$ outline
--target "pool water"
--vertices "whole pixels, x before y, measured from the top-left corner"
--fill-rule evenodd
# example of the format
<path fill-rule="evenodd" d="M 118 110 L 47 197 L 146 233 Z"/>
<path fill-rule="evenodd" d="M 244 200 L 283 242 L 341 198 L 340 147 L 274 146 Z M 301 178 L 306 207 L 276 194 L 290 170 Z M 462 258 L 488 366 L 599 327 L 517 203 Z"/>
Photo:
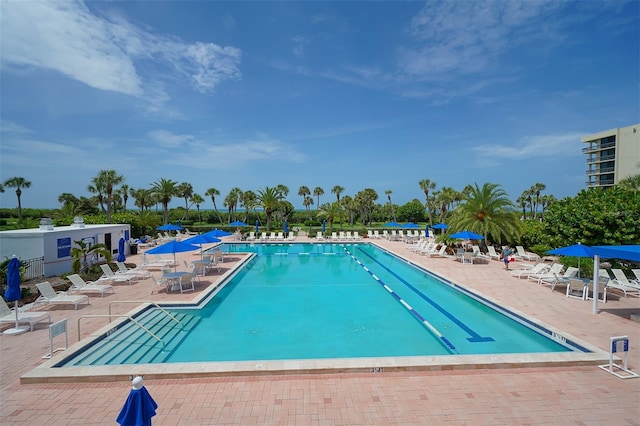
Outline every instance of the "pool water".
<path fill-rule="evenodd" d="M 292 244 L 226 244 L 221 247 L 227 252 L 256 252 L 257 256 L 250 261 L 212 298 L 204 306 L 184 309 L 166 308 L 188 325 L 179 330 L 173 321 L 160 321 L 152 308 L 138 319 L 144 324 L 147 316 L 149 329 L 171 341 L 160 344 L 132 326 L 126 326 L 98 341 L 87 354 L 81 353 L 64 365 L 197 362 L 216 361 L 374 357 L 434 355 L 564 352 L 573 350 L 560 339 L 553 339 L 504 313 L 496 310 L 425 270 L 414 267 L 403 260 L 371 244 Z M 126 347 L 131 356 L 101 355 L 118 351 L 117 347 Z"/>

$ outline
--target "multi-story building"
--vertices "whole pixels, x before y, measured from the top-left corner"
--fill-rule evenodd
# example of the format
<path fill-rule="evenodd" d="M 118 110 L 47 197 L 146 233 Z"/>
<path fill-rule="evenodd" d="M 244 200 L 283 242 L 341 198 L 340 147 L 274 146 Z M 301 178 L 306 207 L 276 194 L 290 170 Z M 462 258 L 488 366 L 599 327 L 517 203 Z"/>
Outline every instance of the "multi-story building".
<path fill-rule="evenodd" d="M 640 123 L 628 127 L 612 129 L 589 135 L 582 138 L 582 142 L 588 144 L 582 151 L 587 157 L 587 183 L 587 187 L 611 187 L 627 177 L 640 174 Z"/>

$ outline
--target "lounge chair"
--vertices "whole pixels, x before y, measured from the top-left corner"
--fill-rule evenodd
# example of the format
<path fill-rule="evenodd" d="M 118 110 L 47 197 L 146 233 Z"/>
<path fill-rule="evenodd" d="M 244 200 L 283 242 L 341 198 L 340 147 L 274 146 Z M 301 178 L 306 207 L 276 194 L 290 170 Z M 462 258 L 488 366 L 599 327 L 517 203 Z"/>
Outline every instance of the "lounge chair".
<path fill-rule="evenodd" d="M 640 297 L 640 284 L 636 284 L 636 283 L 629 280 L 621 269 L 611 269 L 612 273 L 613 273 L 615 278 L 611 280 L 607 283 L 607 286 L 613 289 L 620 290 L 624 293 L 624 297 L 627 298 L 627 293 L 636 294 Z"/>
<path fill-rule="evenodd" d="M 35 284 L 41 294 L 41 296 L 36 301 L 36 303 L 61 304 L 67 304 L 71 303 L 74 304 L 74 308 L 77 310 L 79 304 L 85 301 L 88 305 L 90 302 L 88 295 L 70 295 L 65 292 L 61 291 L 56 292 L 48 281 L 43 282 Z"/>
<path fill-rule="evenodd" d="M 152 274 L 148 271 L 144 269 L 140 268 L 127 268 L 125 264 L 122 262 L 115 261 L 118 268 L 117 274 L 119 274 L 135 276 L 139 279 L 145 279 L 150 278 Z"/>
<path fill-rule="evenodd" d="M 278 232 L 276 237 L 275 238 L 276 241 L 284 241 L 284 236 L 283 232 Z"/>
<path fill-rule="evenodd" d="M 316 235 L 316 239 L 320 241 L 320 240 L 324 240 L 324 237 L 322 231 L 317 231 Z"/>
<path fill-rule="evenodd" d="M 152 258 L 154 259 L 149 259 L 146 254 L 143 254 L 143 261 L 141 267 L 145 269 L 162 269 L 166 267 L 174 267 L 174 261 L 170 259 L 165 259 L 156 255 L 158 257 Z"/>
<path fill-rule="evenodd" d="M 246 241 L 255 241 L 256 237 L 255 236 L 255 232 L 250 230 L 249 235 L 246 239 Z"/>
<path fill-rule="evenodd" d="M 493 260 L 501 261 L 500 260 L 500 255 L 495 251 L 495 247 L 493 246 L 489 246 L 487 247 L 488 251 L 488 256 Z"/>
<path fill-rule="evenodd" d="M 100 293 L 101 297 L 104 297 L 104 293 L 109 292 L 114 293 L 114 289 L 112 285 L 106 284 L 96 284 L 93 282 L 85 282 L 84 279 L 77 274 L 73 274 L 66 277 L 72 284 L 69 291 L 77 291 L 83 293 Z"/>
<path fill-rule="evenodd" d="M 550 276 L 543 277 L 538 280 L 539 285 L 549 285 L 553 292 L 555 285 L 560 284 L 564 284 L 568 283 L 568 279 L 576 277 L 578 272 L 578 268 L 573 267 L 569 267 L 561 276 L 556 272 L 552 272 Z"/>
<path fill-rule="evenodd" d="M 264 241 L 268 241 L 268 237 L 266 232 L 262 232 L 261 235 L 260 240 L 264 242 Z"/>
<path fill-rule="evenodd" d="M 547 278 L 553 278 L 553 273 L 557 274 L 561 273 L 564 266 L 559 263 L 555 263 L 551 265 L 548 271 L 544 271 L 539 273 L 532 273 L 527 275 L 527 279 L 533 281 L 537 282 L 539 284 L 542 279 Z"/>
<path fill-rule="evenodd" d="M 378 230 L 374 230 L 374 237 L 372 238 L 376 239 L 380 239 L 381 237 L 381 235 L 380 235 Z"/>
<path fill-rule="evenodd" d="M 541 257 L 534 253 L 525 251 L 525 249 L 521 246 L 516 246 L 517 256 L 518 256 L 525 260 L 532 261 L 536 261 L 540 259 L 540 258 Z"/>
<path fill-rule="evenodd" d="M 529 268 L 525 265 L 521 265 L 521 269 L 513 270 L 511 272 L 511 276 L 519 278 L 526 277 L 531 274 L 538 274 L 548 270 L 549 266 L 544 263 L 538 263 Z"/>
<path fill-rule="evenodd" d="M 18 324 L 23 323 L 29 324 L 31 332 L 35 324 L 47 320 L 48 323 L 51 323 L 51 319 L 49 313 L 45 312 L 31 311 L 22 310 L 18 307 Z M 4 299 L 0 297 L 0 323 L 16 323 L 16 314 L 14 309 L 9 308 Z"/>
<path fill-rule="evenodd" d="M 289 241 L 294 241 L 296 240 L 296 236 L 295 232 L 291 231 L 290 231 L 287 236 L 286 240 Z"/>
<path fill-rule="evenodd" d="M 100 266 L 103 272 L 103 276 L 98 281 L 111 282 L 117 282 L 121 283 L 126 282 L 130 285 L 133 283 L 131 282 L 137 278 L 132 275 L 117 274 L 113 272 L 108 264 L 101 264 Z"/>
<path fill-rule="evenodd" d="M 570 297 L 577 298 L 584 300 L 586 300 L 587 292 L 588 294 L 587 287 L 588 283 L 578 279 L 570 278 L 568 280 L 566 292 L 566 297 Z"/>
<path fill-rule="evenodd" d="M 447 256 L 446 252 L 447 246 L 443 244 L 439 250 L 437 251 L 425 253 L 428 257 L 445 257 Z"/>
<path fill-rule="evenodd" d="M 473 260 L 477 260 L 481 261 L 485 260 L 489 261 L 491 258 L 489 255 L 482 253 L 478 245 L 473 245 L 472 248 L 475 259 Z"/>
<path fill-rule="evenodd" d="M 636 278 L 630 281 L 635 282 L 640 285 L 640 269 L 632 269 L 632 273 L 634 274 Z"/>

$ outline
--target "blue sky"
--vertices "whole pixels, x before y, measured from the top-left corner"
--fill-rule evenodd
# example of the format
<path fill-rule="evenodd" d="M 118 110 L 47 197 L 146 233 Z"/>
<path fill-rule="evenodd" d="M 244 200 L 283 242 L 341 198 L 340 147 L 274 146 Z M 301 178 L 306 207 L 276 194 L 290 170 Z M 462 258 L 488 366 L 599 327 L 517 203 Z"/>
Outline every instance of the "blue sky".
<path fill-rule="evenodd" d="M 64 192 L 88 196 L 87 186 L 100 169 L 115 169 L 131 188 L 148 187 L 160 178 L 191 183 L 198 195 L 215 186 L 224 198 L 232 187 L 255 190 L 284 183 L 290 188 L 289 201 L 301 209 L 300 185 L 325 189 L 320 203 L 335 200 L 330 188 L 340 184 L 351 197 L 364 188 L 375 188 L 382 204 L 389 189 L 396 204 L 425 198 L 417 183 L 423 178 L 459 190 L 468 184 L 499 183 L 514 200 L 537 181 L 547 185 L 546 195 L 572 196 L 585 187 L 586 158 L 581 152 L 580 137 L 599 131 L 632 125 L 639 121 L 640 30 L 638 1 L 580 1 L 276 2 L 152 1 L 126 2 L 27 1 L 0 1 L 0 181 L 20 175 L 33 183 L 22 195 L 23 207 L 58 207 L 57 197 Z M 16 196 L 11 189 L 0 196 L 1 207 L 16 207 Z M 213 208 L 209 199 L 201 208 Z"/>

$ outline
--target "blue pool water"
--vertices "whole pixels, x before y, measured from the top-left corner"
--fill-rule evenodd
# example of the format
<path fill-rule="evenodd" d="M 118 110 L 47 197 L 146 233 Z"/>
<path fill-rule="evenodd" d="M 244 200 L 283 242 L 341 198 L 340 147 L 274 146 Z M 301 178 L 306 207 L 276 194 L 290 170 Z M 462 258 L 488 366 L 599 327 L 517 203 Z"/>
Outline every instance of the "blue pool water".
<path fill-rule="evenodd" d="M 160 343 L 130 324 L 105 336 L 85 351 L 66 361 L 64 365 L 87 365 L 293 359 L 407 356 L 426 355 L 562 352 L 574 350 L 561 339 L 555 339 L 508 312 L 499 312 L 457 286 L 445 282 L 429 272 L 415 267 L 387 252 L 369 244 L 227 244 L 222 247 L 225 252 L 254 252 L 258 253 L 222 289 L 203 306 L 184 309 L 166 308 L 183 323 L 181 327 L 153 308 L 140 315 L 139 321 L 164 341 Z"/>

